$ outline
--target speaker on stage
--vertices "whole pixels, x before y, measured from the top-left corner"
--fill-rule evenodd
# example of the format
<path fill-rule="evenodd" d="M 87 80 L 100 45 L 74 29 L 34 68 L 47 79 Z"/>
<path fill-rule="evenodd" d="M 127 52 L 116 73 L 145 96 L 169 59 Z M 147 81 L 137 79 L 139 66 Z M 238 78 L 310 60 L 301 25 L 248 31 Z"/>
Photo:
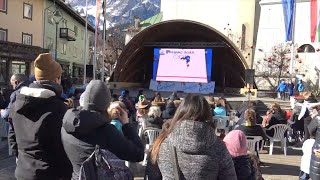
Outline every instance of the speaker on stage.
<path fill-rule="evenodd" d="M 253 69 L 246 69 L 245 74 L 245 78 L 246 84 L 254 84 L 254 80 L 255 70 Z"/>
<path fill-rule="evenodd" d="M 86 65 L 86 77 L 93 78 L 93 65 Z"/>

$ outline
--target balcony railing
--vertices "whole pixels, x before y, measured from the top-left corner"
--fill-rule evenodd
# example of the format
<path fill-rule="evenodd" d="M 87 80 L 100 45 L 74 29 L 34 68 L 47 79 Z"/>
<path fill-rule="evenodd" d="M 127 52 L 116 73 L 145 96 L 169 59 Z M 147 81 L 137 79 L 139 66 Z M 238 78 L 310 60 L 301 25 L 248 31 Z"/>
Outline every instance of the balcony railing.
<path fill-rule="evenodd" d="M 70 29 L 66 28 L 60 28 L 60 38 L 64 38 L 69 41 L 76 41 L 76 37 L 75 32 Z"/>

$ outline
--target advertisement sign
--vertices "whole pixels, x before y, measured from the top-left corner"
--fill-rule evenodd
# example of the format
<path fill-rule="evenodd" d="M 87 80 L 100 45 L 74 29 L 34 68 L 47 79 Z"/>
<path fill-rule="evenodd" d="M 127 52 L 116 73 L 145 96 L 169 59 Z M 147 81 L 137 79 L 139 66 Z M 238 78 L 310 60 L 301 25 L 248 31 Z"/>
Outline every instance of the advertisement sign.
<path fill-rule="evenodd" d="M 215 83 L 214 81 L 207 83 L 193 83 L 175 82 L 171 82 L 157 81 L 151 80 L 150 83 L 149 89 L 153 90 L 154 91 L 175 92 L 179 91 L 187 93 L 194 93 L 207 94 L 214 93 Z"/>

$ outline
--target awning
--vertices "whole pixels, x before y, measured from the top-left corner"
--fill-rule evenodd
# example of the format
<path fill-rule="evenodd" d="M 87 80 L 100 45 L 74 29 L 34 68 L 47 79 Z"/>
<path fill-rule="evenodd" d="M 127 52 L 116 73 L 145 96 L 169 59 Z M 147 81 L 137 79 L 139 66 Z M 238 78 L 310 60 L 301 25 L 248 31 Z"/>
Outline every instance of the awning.
<path fill-rule="evenodd" d="M 49 52 L 49 50 L 36 46 L 26 45 L 18 43 L 11 42 L 5 41 L 0 41 L 0 58 L 6 58 L 15 59 L 21 61 L 29 62 L 34 61 L 39 54 Z"/>

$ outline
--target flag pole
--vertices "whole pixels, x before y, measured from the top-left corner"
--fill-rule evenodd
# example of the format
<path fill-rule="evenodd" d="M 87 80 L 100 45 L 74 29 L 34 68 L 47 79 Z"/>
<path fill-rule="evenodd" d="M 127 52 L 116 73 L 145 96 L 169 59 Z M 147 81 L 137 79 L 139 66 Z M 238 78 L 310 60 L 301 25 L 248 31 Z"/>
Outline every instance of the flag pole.
<path fill-rule="evenodd" d="M 87 84 L 86 83 L 86 71 L 87 57 L 87 53 L 88 49 L 87 45 L 87 41 L 88 35 L 87 37 L 88 31 L 88 0 L 86 0 L 86 11 L 85 15 L 86 13 L 85 24 L 85 40 L 84 45 L 85 43 L 84 50 L 84 64 L 83 79 L 83 85 Z"/>
<path fill-rule="evenodd" d="M 94 49 L 93 64 L 93 78 L 95 81 L 96 77 L 96 66 L 97 52 L 97 38 L 98 32 L 97 34 L 98 30 L 98 26 L 96 23 L 95 32 L 95 42 Z M 98 18 L 97 16 L 96 18 Z"/>
<path fill-rule="evenodd" d="M 296 8 L 296 2 L 295 0 L 293 1 L 294 3 L 293 8 L 292 23 L 292 35 L 291 50 L 291 54 L 290 69 L 290 80 L 292 81 L 293 77 L 294 69 L 293 71 L 294 59 L 295 61 L 294 52 L 294 46 L 295 40 L 294 42 L 295 30 L 295 24 Z"/>
<path fill-rule="evenodd" d="M 103 54 L 102 69 L 102 73 L 101 77 L 103 82 L 105 81 L 105 67 L 106 51 L 106 0 L 104 0 L 103 3 L 104 6 L 103 7 L 104 25 L 103 23 Z"/>

